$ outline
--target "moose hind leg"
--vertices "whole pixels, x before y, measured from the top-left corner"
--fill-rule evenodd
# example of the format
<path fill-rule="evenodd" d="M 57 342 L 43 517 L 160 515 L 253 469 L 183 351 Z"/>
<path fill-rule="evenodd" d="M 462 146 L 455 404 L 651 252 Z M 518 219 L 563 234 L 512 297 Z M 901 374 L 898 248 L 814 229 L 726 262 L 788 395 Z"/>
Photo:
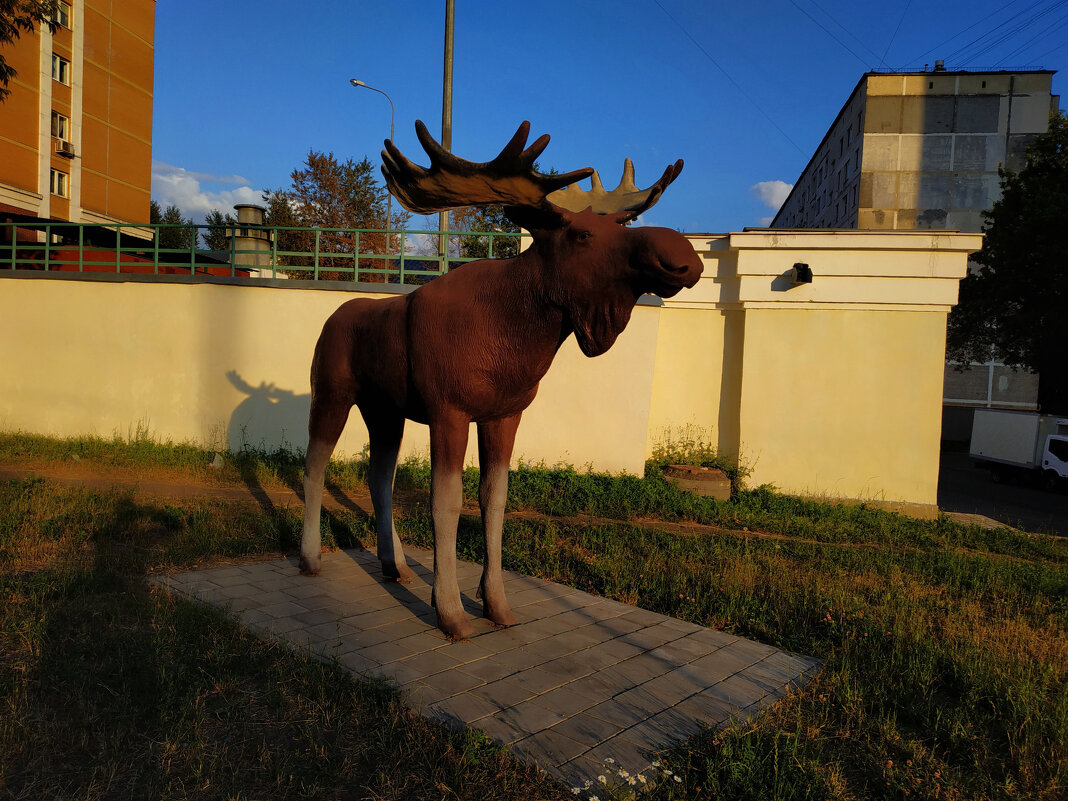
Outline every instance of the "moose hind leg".
<path fill-rule="evenodd" d="M 499 626 L 512 626 L 517 622 L 506 599 L 501 561 L 503 521 L 507 495 L 509 465 L 520 414 L 511 417 L 478 424 L 478 435 L 480 478 L 480 503 L 485 542 L 485 563 L 479 590 L 483 603 L 483 616 Z"/>
<path fill-rule="evenodd" d="M 306 455 L 304 485 L 305 511 L 300 551 L 300 572 L 306 575 L 317 575 L 321 567 L 321 547 L 320 518 L 326 466 L 340 436 L 346 422 L 351 403 L 332 397 L 316 397 L 313 393 L 309 423 L 309 443 Z"/>
<path fill-rule="evenodd" d="M 375 514 L 377 537 L 377 552 L 384 576 L 405 583 L 411 582 L 415 574 L 407 564 L 394 523 L 392 505 L 393 487 L 405 420 L 400 414 L 363 414 L 369 433 L 369 466 L 368 483 Z"/>

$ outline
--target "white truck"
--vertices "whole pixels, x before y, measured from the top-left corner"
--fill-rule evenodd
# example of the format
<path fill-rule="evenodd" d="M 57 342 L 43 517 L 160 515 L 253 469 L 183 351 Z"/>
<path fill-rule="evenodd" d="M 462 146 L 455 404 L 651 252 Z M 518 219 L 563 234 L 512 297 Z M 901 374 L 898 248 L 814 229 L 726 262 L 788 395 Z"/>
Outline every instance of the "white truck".
<path fill-rule="evenodd" d="M 1014 475 L 1029 475 L 1040 480 L 1044 488 L 1052 490 L 1068 480 L 1068 418 L 1031 412 L 993 409 L 975 409 L 969 454 L 975 465 L 989 469 L 993 482 L 1000 482 Z"/>

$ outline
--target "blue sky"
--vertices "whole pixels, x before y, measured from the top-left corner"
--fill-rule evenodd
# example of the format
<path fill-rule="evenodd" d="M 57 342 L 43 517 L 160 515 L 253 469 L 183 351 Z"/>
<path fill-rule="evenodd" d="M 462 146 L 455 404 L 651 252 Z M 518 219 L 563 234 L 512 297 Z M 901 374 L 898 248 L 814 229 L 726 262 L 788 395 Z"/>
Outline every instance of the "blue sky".
<path fill-rule="evenodd" d="M 614 187 L 626 156 L 634 159 L 639 186 L 650 184 L 675 158 L 685 158 L 683 174 L 641 221 L 696 232 L 722 232 L 763 224 L 800 172 L 862 74 L 870 68 L 918 68 L 942 57 L 948 69 L 978 70 L 1035 67 L 1055 70 L 1054 93 L 1064 92 L 1068 59 L 1068 0 L 968 0 L 865 2 L 830 0 L 775 0 L 729 3 L 700 0 L 456 0 L 452 152 L 476 162 L 493 158 L 524 118 L 532 122 L 532 134 L 553 136 L 540 165 L 564 171 L 592 165 Z M 153 197 L 164 205 L 176 203 L 198 222 L 211 207 L 228 211 L 234 202 L 257 202 L 262 188 L 285 188 L 310 149 L 376 162 L 390 125 L 390 104 L 376 92 L 349 86 L 353 76 L 390 94 L 396 109 L 396 142 L 413 161 L 428 163 L 413 133 L 416 118 L 440 136 L 445 0 L 391 0 L 387 2 L 158 0 L 156 13 L 153 157 Z"/>

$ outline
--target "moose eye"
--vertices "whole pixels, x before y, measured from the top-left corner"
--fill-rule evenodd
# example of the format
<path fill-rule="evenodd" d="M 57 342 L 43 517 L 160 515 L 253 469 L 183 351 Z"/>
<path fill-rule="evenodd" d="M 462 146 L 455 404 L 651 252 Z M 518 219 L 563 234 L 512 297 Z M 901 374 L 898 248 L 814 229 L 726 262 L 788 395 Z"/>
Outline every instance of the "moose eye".
<path fill-rule="evenodd" d="M 583 242 L 590 240 L 592 237 L 592 233 L 589 231 L 578 231 L 576 237 L 578 241 Z"/>

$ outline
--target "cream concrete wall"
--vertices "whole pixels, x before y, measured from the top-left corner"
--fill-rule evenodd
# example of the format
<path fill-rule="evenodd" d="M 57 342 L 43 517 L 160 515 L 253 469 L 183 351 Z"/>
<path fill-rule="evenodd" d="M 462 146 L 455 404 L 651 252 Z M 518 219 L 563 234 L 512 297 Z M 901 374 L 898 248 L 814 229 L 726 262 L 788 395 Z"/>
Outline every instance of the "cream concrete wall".
<path fill-rule="evenodd" d="M 752 466 L 751 485 L 772 484 L 802 495 L 885 500 L 927 504 L 936 503 L 944 358 L 945 313 L 856 310 L 753 309 L 747 312 L 739 426 L 742 458 Z"/>
<path fill-rule="evenodd" d="M 157 437 L 231 447 L 306 447 L 310 399 L 309 368 L 315 343 L 325 319 L 352 295 L 348 292 L 209 284 L 8 279 L 0 293 L 0 338 L 18 346 L 0 349 L 0 430 L 19 430 L 60 436 L 125 434 L 144 426 Z M 610 352 L 593 360 L 584 357 L 572 339 L 563 346 L 533 405 L 525 413 L 514 451 L 516 460 L 596 466 L 599 470 L 639 472 L 643 471 L 659 307 L 642 305 L 635 310 L 631 323 Z M 366 429 L 355 408 L 338 447 L 343 454 L 358 455 L 367 441 Z M 407 422 L 403 455 L 427 455 L 430 449 L 427 426 Z M 477 451 L 473 429 L 467 458 L 474 463 Z"/>
<path fill-rule="evenodd" d="M 752 469 L 751 484 L 772 483 L 787 493 L 932 504 L 936 494 L 946 318 L 966 269 L 967 255 L 981 246 L 981 236 L 924 232 L 750 232 L 690 237 L 706 265 L 699 285 L 669 300 L 640 305 L 612 350 L 592 360 L 582 356 L 572 337 L 565 342 L 519 428 L 514 459 L 636 473 L 664 434 L 695 428 Z M 142 426 L 158 437 L 224 446 L 305 448 L 310 393 L 308 371 L 315 342 L 326 318 L 354 293 L 311 288 L 208 283 L 78 280 L 44 277 L 0 279 L 0 392 L 0 428 L 56 435 L 125 434 Z M 348 456 L 360 453 L 368 437 L 355 409 L 338 448 Z M 408 422 L 403 454 L 428 455 L 427 427 Z M 794 287 L 789 278 L 794 262 L 810 264 L 813 283 Z M 467 458 L 476 459 L 473 434 Z"/>

